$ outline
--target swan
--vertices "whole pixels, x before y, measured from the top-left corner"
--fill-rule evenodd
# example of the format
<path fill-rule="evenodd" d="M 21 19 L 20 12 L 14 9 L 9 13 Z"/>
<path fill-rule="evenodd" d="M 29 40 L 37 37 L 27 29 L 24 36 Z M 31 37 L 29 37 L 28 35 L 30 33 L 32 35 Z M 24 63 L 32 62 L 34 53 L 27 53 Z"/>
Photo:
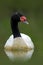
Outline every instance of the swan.
<path fill-rule="evenodd" d="M 12 34 L 8 39 L 5 44 L 4 47 L 6 50 L 16 50 L 14 49 L 19 50 L 24 50 L 28 49 L 29 50 L 34 48 L 34 46 L 33 42 L 29 36 L 23 33 L 21 33 L 19 32 L 18 23 L 21 22 L 28 24 L 26 16 L 25 17 L 22 13 L 18 12 L 17 12 L 13 13 L 13 15 L 11 17 L 11 26 Z"/>

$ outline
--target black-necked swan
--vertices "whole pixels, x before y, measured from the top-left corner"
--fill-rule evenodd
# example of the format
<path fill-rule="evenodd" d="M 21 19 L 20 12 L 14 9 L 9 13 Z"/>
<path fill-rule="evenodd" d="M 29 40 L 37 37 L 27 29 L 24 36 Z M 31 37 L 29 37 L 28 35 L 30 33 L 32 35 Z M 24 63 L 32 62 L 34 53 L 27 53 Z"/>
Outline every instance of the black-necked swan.
<path fill-rule="evenodd" d="M 18 27 L 18 23 L 20 22 L 27 23 L 28 24 L 26 16 L 25 16 L 22 14 L 18 12 L 14 13 L 11 17 L 11 24 L 12 34 L 7 41 L 4 47 L 4 48 L 8 50 L 12 50 L 17 49 L 17 50 L 20 49 L 24 50 L 27 49 L 33 49 L 34 47 L 34 45 L 30 37 L 27 35 L 23 33 L 20 33 Z"/>

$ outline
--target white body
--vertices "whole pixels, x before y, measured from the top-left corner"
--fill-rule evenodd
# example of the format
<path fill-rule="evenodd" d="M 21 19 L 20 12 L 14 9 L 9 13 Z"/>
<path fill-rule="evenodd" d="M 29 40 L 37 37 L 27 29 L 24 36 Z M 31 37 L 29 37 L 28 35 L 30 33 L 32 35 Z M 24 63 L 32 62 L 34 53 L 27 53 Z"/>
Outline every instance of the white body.
<path fill-rule="evenodd" d="M 13 35 L 10 36 L 6 43 L 4 47 L 6 48 L 7 47 L 15 47 L 16 45 L 16 48 L 18 44 L 18 47 L 25 46 L 27 46 L 27 48 L 34 48 L 34 45 L 30 37 L 22 33 L 21 32 L 21 37 L 13 38 Z"/>

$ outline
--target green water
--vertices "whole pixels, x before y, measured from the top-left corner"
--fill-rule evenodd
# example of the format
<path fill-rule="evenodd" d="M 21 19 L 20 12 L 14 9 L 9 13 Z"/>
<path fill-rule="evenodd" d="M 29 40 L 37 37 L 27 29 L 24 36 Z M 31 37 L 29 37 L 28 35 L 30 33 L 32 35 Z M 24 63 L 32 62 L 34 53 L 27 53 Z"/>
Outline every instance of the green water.
<path fill-rule="evenodd" d="M 0 65 L 43 65 L 43 0 L 0 0 Z M 10 18 L 12 13 L 16 11 L 22 11 L 26 16 L 28 20 L 29 24 L 30 25 L 28 25 L 21 23 L 19 25 L 20 32 L 24 33 L 30 36 L 33 42 L 35 47 L 34 50 L 33 54 L 32 55 L 31 59 L 30 59 L 23 61 L 24 60 L 18 61 L 19 60 L 14 61 L 14 62 L 10 60 L 8 56 L 6 54 L 4 50 L 4 47 L 5 43 L 11 34 L 12 32 L 11 31 L 10 22 Z M 18 54 L 19 56 L 19 53 Z"/>

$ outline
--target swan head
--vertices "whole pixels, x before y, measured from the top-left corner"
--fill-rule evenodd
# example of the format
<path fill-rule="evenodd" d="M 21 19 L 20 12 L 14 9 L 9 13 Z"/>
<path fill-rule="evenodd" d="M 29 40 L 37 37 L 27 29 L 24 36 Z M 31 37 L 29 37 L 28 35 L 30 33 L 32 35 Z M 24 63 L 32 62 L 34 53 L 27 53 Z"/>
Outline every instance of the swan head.
<path fill-rule="evenodd" d="M 13 15 L 11 17 L 11 21 L 16 23 L 21 22 L 28 24 L 26 16 L 25 17 L 22 13 L 18 12 L 17 12 L 13 13 Z"/>

